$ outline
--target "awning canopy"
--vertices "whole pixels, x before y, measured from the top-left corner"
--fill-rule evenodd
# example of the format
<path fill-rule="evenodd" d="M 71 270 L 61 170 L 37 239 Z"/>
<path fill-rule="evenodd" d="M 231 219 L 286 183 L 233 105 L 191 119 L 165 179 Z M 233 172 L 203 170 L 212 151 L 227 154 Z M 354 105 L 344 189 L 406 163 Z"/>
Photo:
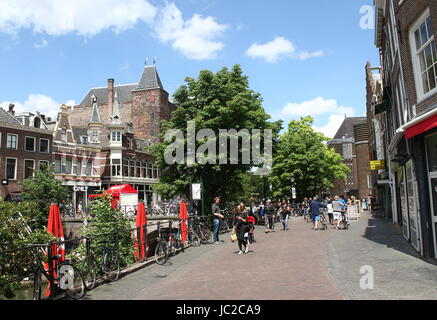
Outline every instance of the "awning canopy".
<path fill-rule="evenodd" d="M 126 185 L 120 185 L 111 187 L 107 190 L 104 192 L 106 193 L 118 195 L 124 193 L 138 193 L 138 191 L 128 184 L 124 184 Z"/>
<path fill-rule="evenodd" d="M 430 130 L 437 127 L 437 115 L 435 115 L 411 127 L 406 129 L 405 138 L 408 139 L 414 138 L 414 137 Z"/>

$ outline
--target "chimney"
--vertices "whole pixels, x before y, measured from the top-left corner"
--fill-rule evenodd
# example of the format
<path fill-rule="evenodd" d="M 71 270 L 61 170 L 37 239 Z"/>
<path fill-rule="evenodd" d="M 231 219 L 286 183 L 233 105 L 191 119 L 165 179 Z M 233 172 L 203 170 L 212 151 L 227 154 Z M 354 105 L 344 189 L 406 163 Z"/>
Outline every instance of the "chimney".
<path fill-rule="evenodd" d="M 9 104 L 9 108 L 8 112 L 13 116 L 15 115 L 15 109 L 14 111 L 15 105 L 13 104 Z"/>
<path fill-rule="evenodd" d="M 109 80 L 108 78 L 108 111 L 109 117 L 111 117 L 113 108 L 114 87 L 114 79 L 110 78 Z"/>

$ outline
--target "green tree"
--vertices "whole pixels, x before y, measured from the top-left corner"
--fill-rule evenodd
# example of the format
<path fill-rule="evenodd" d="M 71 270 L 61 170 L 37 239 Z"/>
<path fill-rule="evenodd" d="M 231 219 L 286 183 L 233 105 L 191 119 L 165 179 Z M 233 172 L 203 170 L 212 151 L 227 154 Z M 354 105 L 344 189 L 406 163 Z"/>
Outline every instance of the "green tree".
<path fill-rule="evenodd" d="M 274 159 L 273 169 L 269 179 L 273 189 L 273 196 L 276 198 L 291 198 L 293 185 L 296 189 L 298 198 L 308 197 L 316 195 L 332 187 L 333 181 L 337 179 L 346 179 L 346 175 L 349 171 L 349 168 L 341 162 L 342 158 L 334 149 L 328 147 L 326 143 L 329 139 L 322 134 L 314 131 L 312 125 L 314 120 L 310 117 L 304 117 L 299 120 L 294 120 L 289 123 L 288 129 L 284 134 L 280 135 L 278 147 Z"/>
<path fill-rule="evenodd" d="M 120 257 L 121 265 L 125 266 L 134 262 L 134 240 L 131 231 L 131 221 L 125 217 L 121 211 L 113 209 L 111 204 L 112 198 L 110 195 L 103 195 L 94 199 L 90 207 L 90 215 L 94 217 L 90 224 L 83 228 L 83 235 L 91 237 L 93 240 L 92 245 L 94 256 L 97 260 L 95 263 L 96 271 L 101 272 L 100 267 L 102 263 L 103 255 L 105 246 L 111 246 L 115 245 L 115 236 L 117 233 L 118 246 Z M 80 260 L 85 257 L 86 249 L 86 245 L 83 243 L 69 255 L 69 258 Z M 107 245 L 104 241 L 108 241 Z"/>
<path fill-rule="evenodd" d="M 11 202 L 0 201 L 0 294 L 9 299 L 14 297 L 16 292 L 21 286 L 19 282 L 33 273 L 33 256 L 30 249 L 22 249 L 25 245 L 35 243 L 44 244 L 53 239 L 52 235 L 48 234 L 45 228 L 36 230 L 28 228 L 31 223 L 31 213 L 34 209 L 33 205 L 26 203 L 19 204 Z"/>
<path fill-rule="evenodd" d="M 170 121 L 162 121 L 162 139 L 168 129 L 180 129 L 186 137 L 188 121 L 195 121 L 196 131 L 203 129 L 211 129 L 218 137 L 220 129 L 246 129 L 250 131 L 254 129 L 271 129 L 275 132 L 279 132 L 280 122 L 272 123 L 267 120 L 271 117 L 263 109 L 261 95 L 250 89 L 248 77 L 244 75 L 240 66 L 236 65 L 230 70 L 224 68 L 216 73 L 205 70 L 201 71 L 197 79 L 191 78 L 186 78 L 186 84 L 180 87 L 174 95 L 174 99 L 179 106 L 173 113 Z M 206 203 L 212 202 L 213 196 L 221 196 L 224 202 L 237 200 L 236 196 L 242 187 L 242 180 L 240 175 L 245 173 L 253 167 L 253 163 L 232 165 L 230 164 L 220 165 L 216 164 L 195 164 L 192 169 L 193 181 L 203 182 L 204 190 L 204 196 Z M 156 163 L 162 170 L 160 182 L 154 189 L 165 196 L 172 196 L 179 193 L 188 195 L 188 169 L 186 164 L 178 164 L 168 165 L 164 159 L 164 151 L 171 142 L 165 142 L 155 146 L 152 150 L 157 159 Z M 242 147 L 240 142 L 239 151 L 239 159 L 241 159 Z M 216 150 L 219 151 L 219 141 L 215 141 Z M 217 153 L 217 159 L 221 156 Z"/>
<path fill-rule="evenodd" d="M 37 228 L 41 228 L 47 225 L 48 216 L 50 205 L 53 201 L 59 203 L 62 201 L 67 200 L 69 196 L 69 192 L 68 188 L 62 185 L 61 181 L 55 179 L 53 175 L 53 171 L 50 166 L 47 170 L 34 170 L 34 176 L 23 181 L 22 184 L 23 191 L 22 193 L 24 201 L 29 201 L 35 203 L 36 207 L 33 216 L 34 221 L 33 225 Z"/>

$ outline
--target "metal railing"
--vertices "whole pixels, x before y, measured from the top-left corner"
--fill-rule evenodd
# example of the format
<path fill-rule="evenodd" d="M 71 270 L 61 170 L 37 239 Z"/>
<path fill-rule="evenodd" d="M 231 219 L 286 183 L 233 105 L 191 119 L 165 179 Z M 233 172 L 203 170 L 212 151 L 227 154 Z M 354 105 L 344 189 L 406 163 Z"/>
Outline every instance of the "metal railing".
<path fill-rule="evenodd" d="M 155 228 L 159 226 L 164 234 L 170 233 L 174 228 L 174 221 L 178 221 L 177 225 L 180 227 L 181 219 L 173 217 L 155 217 L 145 225 L 141 227 L 137 227 L 126 230 L 118 230 L 113 232 L 78 238 L 61 241 L 50 241 L 49 243 L 39 245 L 43 251 L 41 257 L 45 257 L 46 261 L 35 261 L 35 256 L 32 251 L 35 247 L 23 247 L 0 251 L 0 287 L 10 283 L 33 285 L 33 275 L 36 263 L 47 262 L 49 267 L 48 273 L 53 273 L 52 266 L 51 255 L 46 252 L 50 251 L 54 244 L 65 249 L 65 254 L 66 260 L 78 266 L 82 265 L 85 259 L 92 255 L 98 260 L 102 259 L 102 250 L 97 247 L 105 240 L 109 245 L 120 249 L 120 253 L 124 255 L 124 252 L 133 252 L 134 256 L 128 257 L 122 255 L 122 269 L 129 268 L 136 264 L 140 264 L 154 260 L 154 248 L 156 244 L 157 236 Z M 143 236 L 140 235 L 143 230 Z M 125 250 L 129 246 L 129 250 Z"/>

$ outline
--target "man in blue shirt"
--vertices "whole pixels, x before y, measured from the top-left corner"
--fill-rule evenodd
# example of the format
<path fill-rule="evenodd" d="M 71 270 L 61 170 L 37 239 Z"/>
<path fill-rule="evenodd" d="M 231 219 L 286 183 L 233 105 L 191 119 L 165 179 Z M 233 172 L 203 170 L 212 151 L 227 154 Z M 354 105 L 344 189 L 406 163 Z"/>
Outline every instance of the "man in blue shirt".
<path fill-rule="evenodd" d="M 324 208 L 327 206 L 322 203 L 318 201 L 318 196 L 315 196 L 311 202 L 310 205 L 311 212 L 312 216 L 312 220 L 314 225 L 314 230 L 318 230 L 318 224 L 320 212 L 320 208 Z"/>

